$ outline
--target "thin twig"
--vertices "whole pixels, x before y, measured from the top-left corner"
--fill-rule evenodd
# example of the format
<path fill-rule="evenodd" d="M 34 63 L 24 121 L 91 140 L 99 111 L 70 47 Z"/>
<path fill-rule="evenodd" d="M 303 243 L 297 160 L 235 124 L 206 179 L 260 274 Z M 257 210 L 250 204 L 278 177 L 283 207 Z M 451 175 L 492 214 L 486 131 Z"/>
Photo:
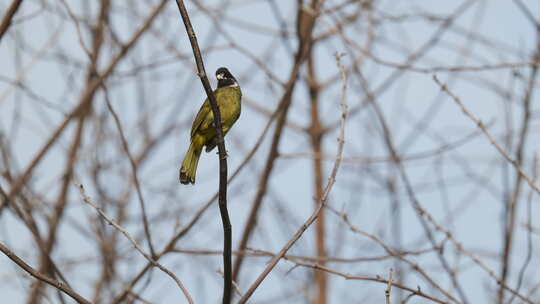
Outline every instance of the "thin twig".
<path fill-rule="evenodd" d="M 41 273 L 29 265 L 25 262 L 2 243 L 0 241 L 0 249 L 4 254 L 28 273 L 37 279 L 46 283 L 65 293 L 79 303 L 90 304 L 91 302 L 87 300 L 83 297 L 74 291 L 65 284 L 61 282 L 55 280 Z"/>
<path fill-rule="evenodd" d="M 378 244 L 389 254 L 404 262 L 410 266 L 413 270 L 417 272 L 428 282 L 440 292 L 445 296 L 449 298 L 452 302 L 457 303 L 461 303 L 457 300 L 436 281 L 428 275 L 426 271 L 416 263 L 410 260 L 399 254 L 392 248 L 385 243 L 378 237 L 361 229 L 353 224 L 346 213 L 337 211 L 330 207 L 329 206 L 329 211 L 330 210 L 342 219 L 344 223 L 348 226 L 350 230 L 354 232 L 365 236 L 369 238 Z"/>
<path fill-rule="evenodd" d="M 532 230 L 532 214 L 533 216 L 532 205 L 533 192 L 531 189 L 528 194 L 527 203 L 527 212 L 526 210 L 527 217 L 526 221 L 527 241 L 527 251 L 525 259 L 521 268 L 519 272 L 517 285 L 516 290 L 518 293 L 521 288 L 527 268 L 531 260 L 533 251 Z M 533 171 L 534 179 L 536 180 L 538 173 L 538 155 L 535 153 L 533 163 Z M 514 293 L 507 303 L 511 304 L 515 297 Z"/>
<path fill-rule="evenodd" d="M 434 81 L 438 84 L 442 91 L 448 94 L 455 103 L 459 106 L 463 113 L 475 123 L 482 131 L 485 135 L 489 141 L 496 149 L 507 161 L 513 165 L 519 175 L 523 177 L 534 191 L 538 194 L 540 194 L 540 188 L 534 181 L 531 177 L 526 174 L 522 168 L 497 142 L 485 126 L 484 123 L 468 110 L 462 102 L 459 97 L 458 97 L 448 89 L 446 85 L 440 82 L 436 75 L 433 76 Z"/>
<path fill-rule="evenodd" d="M 152 258 L 155 259 L 156 257 L 156 253 L 154 249 L 149 226 L 148 219 L 146 211 L 144 198 L 141 189 L 138 174 L 137 166 L 130 152 L 129 148 L 120 120 L 111 103 L 109 97 L 108 91 L 105 86 L 103 86 L 105 95 L 105 99 L 107 106 L 113 117 L 116 126 L 120 135 L 122 146 L 127 155 L 130 162 L 131 167 L 133 175 L 133 180 L 135 185 L 137 196 L 138 196 L 141 210 L 143 226 Z"/>
<path fill-rule="evenodd" d="M 437 247 L 412 251 L 402 251 L 394 250 L 393 254 L 382 255 L 367 257 L 360 257 L 346 258 L 326 256 L 325 257 L 301 255 L 285 255 L 283 259 L 294 259 L 320 263 L 322 262 L 345 263 L 352 263 L 374 261 L 379 261 L 396 258 L 396 256 L 404 256 L 411 255 L 418 256 L 438 250 L 441 250 L 442 244 Z M 247 248 L 243 251 L 233 251 L 232 255 L 241 255 L 251 257 L 273 257 L 277 253 L 265 250 L 251 248 Z M 217 255 L 224 253 L 220 250 L 192 249 L 174 249 L 170 251 L 181 254 L 202 255 Z"/>
<path fill-rule="evenodd" d="M 123 234 L 132 244 L 153 266 L 157 267 L 173 279 L 182 291 L 186 298 L 189 303 L 194 303 L 191 296 L 186 288 L 175 274 L 156 261 L 148 254 L 144 250 L 135 240 L 129 233 L 126 229 L 121 226 L 108 216 L 105 213 L 101 208 L 91 201 L 90 197 L 86 195 L 84 188 L 82 184 L 77 184 L 84 202 L 96 210 L 101 217 L 108 223 Z"/>
<path fill-rule="evenodd" d="M 348 280 L 356 280 L 369 281 L 381 283 L 388 285 L 390 284 L 390 281 L 383 278 L 379 276 L 374 277 L 362 275 L 354 275 L 333 269 L 326 266 L 322 266 L 318 264 L 312 264 L 298 261 L 290 260 L 294 263 L 299 266 L 305 267 L 309 267 L 315 269 L 327 272 L 335 275 L 340 276 Z M 443 304 L 447 304 L 450 302 L 429 295 L 423 292 L 419 285 L 416 289 L 405 286 L 396 282 L 392 282 L 391 285 L 395 287 L 406 291 L 411 292 L 411 296 L 416 295 L 437 303 Z"/>

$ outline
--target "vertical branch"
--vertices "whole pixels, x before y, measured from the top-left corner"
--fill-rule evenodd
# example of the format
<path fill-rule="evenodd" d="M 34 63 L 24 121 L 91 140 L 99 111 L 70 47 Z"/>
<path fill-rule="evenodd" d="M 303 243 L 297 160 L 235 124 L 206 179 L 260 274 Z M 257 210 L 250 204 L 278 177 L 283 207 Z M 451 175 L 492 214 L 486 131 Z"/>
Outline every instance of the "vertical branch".
<path fill-rule="evenodd" d="M 403 229 L 402 220 L 403 216 L 401 210 L 401 206 L 400 195 L 398 194 L 396 189 L 397 185 L 396 174 L 398 174 L 394 168 L 388 168 L 394 172 L 393 176 L 389 177 L 387 181 L 387 188 L 389 193 L 391 210 L 391 227 L 393 242 L 393 246 L 398 250 L 403 250 L 403 235 L 402 231 Z M 402 262 L 398 259 L 396 259 L 393 266 L 395 271 L 395 279 L 397 283 L 402 283 L 405 281 L 404 278 L 406 274 L 405 271 L 402 271 Z M 401 289 L 397 289 L 396 296 L 397 302 L 402 298 L 401 293 Z M 390 165 L 394 165 L 391 162 Z"/>
<path fill-rule="evenodd" d="M 48 235 L 46 241 L 44 251 L 41 257 L 41 262 L 40 271 L 44 272 L 49 275 L 54 275 L 54 270 L 50 262 L 49 256 L 53 250 L 57 239 L 57 232 L 65 211 L 68 202 L 69 188 L 75 167 L 79 151 L 82 146 L 85 122 L 87 117 L 90 113 L 91 105 L 89 104 L 80 114 L 77 121 L 76 129 L 66 162 L 64 174 L 62 178 L 62 184 L 59 196 L 54 207 L 54 212 L 49 221 Z M 109 10 L 109 0 L 102 0 L 100 4 L 100 13 L 97 21 L 92 30 L 92 50 L 89 55 L 90 59 L 86 75 L 86 86 L 90 86 L 97 76 L 97 62 L 102 49 L 103 39 L 103 30 L 107 21 Z M 44 285 L 41 281 L 37 281 L 33 288 L 28 301 L 30 303 L 40 303 L 42 296 L 42 289 Z M 96 91 L 93 91 L 87 99 L 93 100 Z"/>
<path fill-rule="evenodd" d="M 318 202 L 317 208 L 313 212 L 309 218 L 304 222 L 292 237 L 271 260 L 260 275 L 256 279 L 245 293 L 243 297 L 239 300 L 239 304 L 245 304 L 262 282 L 274 268 L 277 264 L 286 254 L 291 247 L 300 239 L 303 234 L 313 223 L 318 217 L 322 209 L 326 206 L 329 195 L 336 181 L 336 176 L 341 164 L 344 142 L 345 125 L 348 113 L 348 107 L 346 98 L 347 82 L 347 75 L 343 66 L 341 63 L 341 55 L 337 54 L 336 55 L 337 64 L 340 70 L 343 81 L 342 88 L 342 95 L 340 104 L 342 109 L 337 151 L 333 168 L 331 172 L 321 198 Z"/>
<path fill-rule="evenodd" d="M 510 269 L 512 248 L 514 236 L 517 210 L 523 182 L 523 175 L 516 174 L 512 195 L 506 203 L 504 210 L 504 243 L 501 265 L 501 279 L 503 284 L 499 287 L 497 299 L 498 304 L 504 303 L 504 289 Z M 531 118 L 531 102 L 538 72 L 538 66 L 534 64 L 531 68 L 526 90 L 523 99 L 523 112 L 515 160 L 518 166 L 523 166 L 525 147 L 528 136 L 529 127 Z M 536 28 L 537 32 L 537 47 L 532 59 L 533 62 L 540 60 L 540 29 L 533 17 L 532 21 Z M 529 10 L 519 1 L 517 1 L 518 7 L 523 11 L 526 16 L 531 16 Z"/>
<path fill-rule="evenodd" d="M 521 288 L 527 268 L 531 260 L 533 251 L 532 228 L 532 213 L 533 215 L 532 206 L 532 199 L 534 194 L 533 190 L 529 190 L 527 201 L 526 219 L 527 243 L 527 251 L 525 260 L 519 272 L 517 285 L 516 290 L 518 293 Z M 538 155 L 535 153 L 533 161 L 533 178 L 536 182 L 538 175 Z M 514 293 L 507 303 L 511 304 L 516 296 Z"/>
<path fill-rule="evenodd" d="M 239 247 L 240 252 L 245 250 L 256 223 L 259 210 L 267 190 L 267 186 L 274 167 L 274 163 L 279 155 L 278 150 L 285 124 L 287 120 L 287 116 L 291 103 L 293 93 L 297 83 L 297 79 L 302 65 L 309 49 L 313 41 L 312 32 L 316 19 L 316 13 L 320 5 L 319 0 L 312 0 L 311 5 L 310 12 L 305 11 L 309 8 L 303 7 L 303 0 L 298 0 L 297 17 L 297 37 L 299 42 L 297 51 L 295 55 L 294 64 L 290 73 L 289 78 L 285 86 L 285 91 L 280 100 L 278 107 L 279 115 L 277 119 L 276 127 L 264 170 L 260 179 L 259 186 L 243 232 Z M 241 255 L 237 257 L 234 267 L 234 281 L 238 281 L 238 276 L 245 256 Z"/>
<path fill-rule="evenodd" d="M 214 95 L 205 71 L 204 64 L 195 33 L 191 24 L 187 10 L 182 0 L 176 0 L 176 2 L 188 35 L 196 62 L 198 74 L 209 100 L 214 119 L 214 125 L 216 129 L 217 142 L 219 158 L 219 195 L 218 199 L 220 212 L 223 226 L 224 238 L 223 263 L 224 263 L 224 279 L 223 304 L 227 304 L 231 302 L 232 282 L 232 258 L 231 254 L 232 244 L 232 229 L 227 208 L 227 158 L 222 127 L 221 114 L 218 107 L 216 99 Z"/>
<path fill-rule="evenodd" d="M 307 61 L 308 76 L 307 81 L 311 103 L 311 124 L 308 130 L 314 155 L 313 162 L 315 202 L 315 208 L 321 199 L 323 194 L 323 185 L 322 158 L 318 156 L 323 155 L 322 148 L 322 141 L 324 134 L 324 129 L 321 124 L 319 114 L 319 99 L 320 87 L 316 79 L 315 60 L 313 50 L 313 46 L 311 46 Z M 316 256 L 321 259 L 319 263 L 321 266 L 325 266 L 324 256 L 326 256 L 325 241 L 325 215 L 324 210 L 321 210 L 319 217 L 316 223 Z M 314 270 L 316 291 L 316 296 L 313 303 L 320 304 L 325 304 L 327 296 L 327 275 L 325 271 Z"/>

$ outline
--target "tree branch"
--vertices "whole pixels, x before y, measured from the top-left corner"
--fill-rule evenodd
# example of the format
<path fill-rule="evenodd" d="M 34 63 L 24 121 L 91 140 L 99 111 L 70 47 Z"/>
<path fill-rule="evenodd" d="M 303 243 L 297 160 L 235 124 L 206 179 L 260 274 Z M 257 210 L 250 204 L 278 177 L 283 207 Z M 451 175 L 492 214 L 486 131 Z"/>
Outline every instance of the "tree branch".
<path fill-rule="evenodd" d="M 208 97 L 213 114 L 216 131 L 219 160 L 219 195 L 218 202 L 223 226 L 224 238 L 224 252 L 223 256 L 224 270 L 224 279 L 223 304 L 227 304 L 231 302 L 232 282 L 232 258 L 231 254 L 232 244 L 232 229 L 228 213 L 227 206 L 227 158 L 223 132 L 221 116 L 216 99 L 206 74 L 202 57 L 198 44 L 197 39 L 186 8 L 182 0 L 176 0 L 177 5 L 188 35 L 196 62 L 198 74 L 200 78 L 205 91 Z"/>
<path fill-rule="evenodd" d="M 192 298 L 187 289 L 175 274 L 171 271 L 158 262 L 152 257 L 144 251 L 144 250 L 135 240 L 129 233 L 126 229 L 121 226 L 108 216 L 105 213 L 102 208 L 101 208 L 91 201 L 89 197 L 85 194 L 84 188 L 82 184 L 77 184 L 84 202 L 96 210 L 99 215 L 109 224 L 122 233 L 143 256 L 145 258 L 154 266 L 156 267 L 172 278 L 177 284 L 185 296 L 187 300 L 190 304 L 194 303 Z"/>
<path fill-rule="evenodd" d="M 90 304 L 91 302 L 87 300 L 83 297 L 71 289 L 65 284 L 61 282 L 55 280 L 39 272 L 33 268 L 25 262 L 2 243 L 0 241 L 0 249 L 5 255 L 29 274 L 39 280 L 43 281 L 59 290 L 63 292 L 72 298 L 79 303 Z"/>
<path fill-rule="evenodd" d="M 22 0 L 14 0 L 8 9 L 2 20 L 1 24 L 0 25 L 0 40 L 1 42 L 3 36 L 7 31 L 9 27 L 12 23 L 12 19 L 15 14 L 19 8 L 22 2 Z"/>

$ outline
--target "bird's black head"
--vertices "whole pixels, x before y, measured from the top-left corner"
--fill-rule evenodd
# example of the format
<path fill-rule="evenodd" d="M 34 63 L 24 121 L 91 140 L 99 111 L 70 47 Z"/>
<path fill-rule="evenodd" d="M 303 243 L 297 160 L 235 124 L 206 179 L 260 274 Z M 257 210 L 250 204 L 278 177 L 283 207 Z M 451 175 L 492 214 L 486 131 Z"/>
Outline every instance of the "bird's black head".
<path fill-rule="evenodd" d="M 236 80 L 232 74 L 230 73 L 228 69 L 224 67 L 220 67 L 216 72 L 216 77 L 218 81 L 218 88 L 226 87 L 231 86 L 236 86 L 238 85 Z"/>

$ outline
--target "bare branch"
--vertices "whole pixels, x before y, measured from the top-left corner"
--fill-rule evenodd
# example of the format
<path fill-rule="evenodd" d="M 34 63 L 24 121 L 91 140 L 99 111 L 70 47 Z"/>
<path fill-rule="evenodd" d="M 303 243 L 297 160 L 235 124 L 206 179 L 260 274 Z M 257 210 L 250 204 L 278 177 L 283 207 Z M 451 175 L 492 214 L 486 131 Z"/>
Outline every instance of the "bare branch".
<path fill-rule="evenodd" d="M 63 292 L 72 298 L 79 303 L 86 304 L 90 304 L 91 302 L 87 300 L 63 283 L 55 280 L 44 275 L 33 268 L 25 262 L 2 243 L 0 241 L 0 250 L 9 258 L 15 263 L 28 273 L 37 279 L 46 283 L 59 290 Z"/>
<path fill-rule="evenodd" d="M 2 38 L 12 23 L 12 19 L 22 3 L 22 0 L 13 0 L 11 4 L 7 10 L 0 24 L 0 43 L 2 39 Z"/>
<path fill-rule="evenodd" d="M 227 155 L 223 132 L 221 115 L 216 98 L 211 87 L 205 71 L 204 64 L 195 33 L 190 20 L 189 15 L 182 0 L 176 0 L 179 10 L 181 16 L 187 32 L 195 59 L 199 76 L 211 106 L 216 132 L 219 160 L 219 195 L 218 202 L 223 226 L 224 240 L 224 252 L 223 256 L 224 274 L 223 304 L 230 303 L 232 296 L 232 257 L 231 253 L 232 247 L 232 229 L 227 208 Z"/>
<path fill-rule="evenodd" d="M 76 185 L 79 189 L 84 202 L 96 210 L 100 217 L 101 217 L 109 224 L 122 233 L 143 256 L 154 266 L 158 268 L 173 279 L 179 287 L 183 293 L 189 303 L 194 303 L 192 298 L 188 291 L 176 275 L 172 272 L 156 261 L 148 254 L 144 250 L 127 231 L 126 229 L 121 226 L 103 212 L 102 208 L 93 203 L 89 197 L 85 193 L 84 186 L 81 184 Z"/>
<path fill-rule="evenodd" d="M 458 97 L 448 89 L 446 85 L 440 82 L 436 75 L 433 76 L 434 81 L 438 84 L 442 91 L 448 94 L 451 98 L 460 108 L 465 115 L 475 123 L 478 127 L 485 135 L 489 141 L 496 149 L 516 170 L 518 174 L 524 178 L 532 189 L 538 194 L 540 194 L 540 188 L 534 181 L 530 176 L 528 176 L 515 160 L 500 146 L 485 126 L 486 125 L 469 111 Z"/>

